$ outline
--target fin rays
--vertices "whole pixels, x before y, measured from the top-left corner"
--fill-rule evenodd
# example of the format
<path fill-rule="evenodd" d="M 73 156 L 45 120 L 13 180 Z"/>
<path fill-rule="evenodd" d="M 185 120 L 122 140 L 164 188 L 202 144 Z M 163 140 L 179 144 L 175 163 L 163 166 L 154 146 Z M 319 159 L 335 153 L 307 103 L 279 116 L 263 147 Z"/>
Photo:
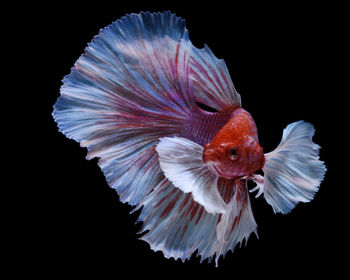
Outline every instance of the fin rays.
<path fill-rule="evenodd" d="M 280 212 L 285 214 L 291 211 L 298 202 L 308 202 L 312 200 L 325 174 L 326 168 L 323 162 L 319 160 L 318 152 L 320 147 L 316 144 L 312 142 L 312 137 L 314 133 L 314 129 L 311 124 L 303 121 L 299 121 L 289 125 L 284 129 L 281 142 L 275 150 L 265 155 L 266 162 L 263 168 L 264 174 L 263 184 L 259 183 L 256 187 L 260 188 L 259 192 L 260 194 L 262 189 L 266 200 L 273 208 L 274 212 Z"/>
<path fill-rule="evenodd" d="M 205 258 L 212 262 L 214 255 L 217 266 L 220 256 L 225 256 L 228 251 L 233 251 L 237 244 L 247 240 L 252 232 L 256 232 L 256 226 L 251 209 L 247 189 L 243 183 L 235 183 L 231 180 L 218 180 L 220 190 L 230 187 L 231 192 L 226 192 L 229 202 L 227 210 L 224 214 L 212 214 L 207 212 L 202 205 L 194 201 L 190 193 L 184 193 L 179 189 L 172 186 L 171 182 L 165 179 L 141 202 L 137 209 L 142 209 L 139 220 L 144 222 L 140 233 L 144 233 L 141 239 L 147 241 L 154 251 L 162 251 L 165 257 L 170 258 L 185 260 L 189 259 L 196 251 L 202 262 Z"/>

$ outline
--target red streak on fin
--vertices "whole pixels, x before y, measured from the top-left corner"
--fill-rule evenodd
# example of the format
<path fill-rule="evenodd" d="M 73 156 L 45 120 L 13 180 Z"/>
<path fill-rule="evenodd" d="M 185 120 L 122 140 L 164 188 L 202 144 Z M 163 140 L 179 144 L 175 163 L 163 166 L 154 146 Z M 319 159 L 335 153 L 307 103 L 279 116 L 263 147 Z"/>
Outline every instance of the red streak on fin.
<path fill-rule="evenodd" d="M 188 215 L 194 206 L 194 202 L 192 199 L 191 203 L 186 211 L 182 214 L 181 218 L 182 218 Z"/>
<path fill-rule="evenodd" d="M 175 60 L 176 72 L 177 74 L 178 68 L 178 59 L 180 46 L 180 42 L 178 42 L 177 46 Z"/>
<path fill-rule="evenodd" d="M 220 214 L 218 219 L 217 224 L 219 224 L 221 220 L 222 214 Z"/>
<path fill-rule="evenodd" d="M 224 88 L 220 80 L 219 76 L 218 76 L 216 71 L 214 70 L 212 66 L 205 62 L 205 63 L 209 69 L 210 71 L 211 69 L 212 74 L 213 74 L 218 86 L 221 88 L 221 91 L 218 91 L 221 93 L 224 89 Z"/>
<path fill-rule="evenodd" d="M 183 209 L 188 202 L 191 197 L 191 194 L 187 194 L 183 202 L 179 207 L 179 209 Z"/>
<path fill-rule="evenodd" d="M 219 89 L 217 85 L 211 78 L 207 72 L 202 66 L 200 63 L 193 59 L 193 61 L 199 69 L 202 72 L 206 79 L 208 79 L 213 86 L 214 86 L 218 93 L 221 93 L 221 90 Z M 195 73 L 194 69 L 191 68 L 191 71 Z"/>
<path fill-rule="evenodd" d="M 188 225 L 189 224 L 185 224 L 184 229 L 183 227 L 182 233 L 180 239 L 181 242 L 183 238 L 186 231 L 187 231 Z"/>
<path fill-rule="evenodd" d="M 176 189 L 173 189 L 170 193 L 161 199 L 154 207 L 156 208 L 160 206 L 168 197 L 173 195 L 175 193 Z"/>
<path fill-rule="evenodd" d="M 233 223 L 230 231 L 230 235 L 232 233 L 237 223 L 238 224 L 240 221 L 242 212 L 242 208 L 239 213 L 239 216 L 237 217 L 235 217 L 234 223 Z"/>
<path fill-rule="evenodd" d="M 218 68 L 219 71 L 224 80 L 226 85 L 228 89 L 230 88 L 229 84 L 226 78 L 226 74 L 225 76 L 224 73 L 223 73 L 221 68 Z"/>
<path fill-rule="evenodd" d="M 204 211 L 204 207 L 201 207 L 200 211 L 195 223 L 197 225 Z"/>
<path fill-rule="evenodd" d="M 177 194 L 171 202 L 169 202 L 169 203 L 163 211 L 160 216 L 160 218 L 161 218 L 170 213 L 171 209 L 172 210 L 176 203 L 178 199 L 181 194 L 181 192 L 178 192 Z"/>
<path fill-rule="evenodd" d="M 190 215 L 190 220 L 194 220 L 193 219 L 199 207 L 199 205 L 200 204 L 196 203 Z"/>

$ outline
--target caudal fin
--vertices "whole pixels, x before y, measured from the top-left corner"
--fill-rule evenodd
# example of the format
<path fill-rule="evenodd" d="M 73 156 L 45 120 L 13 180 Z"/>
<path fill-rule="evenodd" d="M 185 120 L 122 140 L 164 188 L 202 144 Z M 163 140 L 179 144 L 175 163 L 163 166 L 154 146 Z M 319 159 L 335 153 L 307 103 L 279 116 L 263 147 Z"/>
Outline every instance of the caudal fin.
<path fill-rule="evenodd" d="M 69 75 L 64 78 L 60 96 L 54 107 L 53 116 L 59 127 L 60 131 L 70 138 L 75 140 L 88 149 L 87 159 L 99 157 L 99 164 L 103 171 L 110 186 L 116 189 L 122 201 L 136 206 L 164 177 L 159 167 L 155 146 L 161 137 L 179 134 L 186 118 L 194 103 L 189 81 L 189 61 L 191 48 L 184 20 L 168 12 L 151 14 L 145 13 L 128 15 L 105 28 L 89 43 L 84 53 L 76 62 Z"/>

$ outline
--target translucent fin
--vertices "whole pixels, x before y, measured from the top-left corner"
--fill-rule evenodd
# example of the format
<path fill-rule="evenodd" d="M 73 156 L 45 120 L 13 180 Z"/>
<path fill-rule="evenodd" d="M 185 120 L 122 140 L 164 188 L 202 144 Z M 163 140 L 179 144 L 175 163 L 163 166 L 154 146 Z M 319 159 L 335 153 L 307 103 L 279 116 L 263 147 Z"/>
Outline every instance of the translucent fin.
<path fill-rule="evenodd" d="M 229 250 L 233 251 L 238 243 L 242 243 L 244 239 L 247 241 L 251 233 L 254 232 L 257 236 L 257 232 L 256 230 L 257 226 L 252 213 L 248 191 L 245 185 L 239 181 L 235 181 L 237 182 L 234 186 L 234 194 L 229 204 L 228 205 L 226 213 L 222 215 L 217 226 L 217 239 L 215 244 L 213 245 L 212 252 L 216 254 L 216 265 L 218 265 L 218 261 L 221 255 L 224 257 Z"/>
<path fill-rule="evenodd" d="M 326 168 L 323 162 L 319 160 L 319 146 L 311 141 L 315 130 L 311 124 L 303 121 L 299 121 L 291 124 L 286 127 L 283 132 L 283 136 L 280 144 L 275 150 L 265 155 L 266 162 L 263 168 L 264 174 L 263 191 L 266 201 L 272 206 L 275 213 L 278 212 L 285 214 L 291 211 L 298 202 L 308 202 L 312 200 L 319 187 L 320 184 L 324 177 Z M 261 182 L 258 187 L 262 187 Z"/>
<path fill-rule="evenodd" d="M 208 169 L 202 158 L 203 147 L 187 139 L 178 137 L 167 137 L 159 139 L 160 141 L 156 148 L 159 155 L 160 166 L 166 176 L 173 184 L 184 192 L 187 193 L 191 192 L 194 200 L 204 206 L 205 210 L 210 213 L 224 213 L 227 206 L 220 194 L 217 188 L 218 177 Z"/>
<path fill-rule="evenodd" d="M 198 249 L 198 254 L 204 259 L 211 256 L 211 247 L 216 238 L 216 226 L 219 216 L 209 213 L 198 203 L 194 201 L 190 193 L 185 193 L 178 188 L 174 187 L 171 182 L 165 179 L 140 203 L 139 208 L 143 207 L 139 219 L 144 222 L 140 233 L 147 232 L 140 238 L 149 243 L 152 250 L 157 251 L 161 250 L 166 258 L 180 259 L 183 261 L 190 258 L 193 253 Z"/>
<path fill-rule="evenodd" d="M 220 190 L 227 200 L 229 200 L 228 209 L 224 215 L 220 214 L 211 214 L 206 211 L 203 206 L 194 201 L 190 193 L 186 194 L 179 189 L 174 187 L 166 178 L 141 202 L 138 208 L 143 207 L 138 221 L 143 221 L 143 227 L 140 231 L 146 233 L 140 238 L 149 243 L 153 251 L 162 251 L 165 257 L 178 259 L 179 258 L 183 261 L 190 258 L 196 250 L 202 261 L 206 259 L 213 260 L 213 256 L 216 255 L 216 265 L 220 256 L 225 256 L 229 250 L 234 250 L 236 245 L 249 237 L 252 232 L 256 232 L 256 225 L 252 213 L 250 205 L 249 198 L 245 185 L 238 181 L 238 185 L 232 180 L 218 180 Z"/>
<path fill-rule="evenodd" d="M 196 101 L 205 104 L 218 110 L 219 111 L 223 109 L 241 107 L 241 99 L 232 82 L 229 72 L 223 59 L 217 59 L 206 44 L 203 49 L 192 48 L 192 54 L 190 66 L 190 73 L 195 95 Z"/>
<path fill-rule="evenodd" d="M 219 189 L 231 190 L 226 192 L 226 198 L 228 192 L 232 194 L 226 210 L 224 214 L 220 215 L 216 229 L 216 241 L 212 246 L 211 253 L 216 255 L 215 261 L 217 267 L 220 256 L 225 257 L 228 251 L 232 251 L 233 252 L 237 244 L 242 244 L 243 240 L 247 243 L 248 239 L 253 231 L 258 237 L 257 230 L 257 226 L 252 212 L 248 190 L 246 185 L 246 181 L 238 180 L 223 180 L 219 180 Z"/>
<path fill-rule="evenodd" d="M 189 80 L 189 62 L 191 47 L 184 21 L 169 12 L 152 14 L 146 13 L 128 15 L 101 30 L 85 50 L 72 69 L 70 74 L 64 78 L 60 96 L 54 107 L 53 117 L 58 124 L 60 131 L 70 138 L 80 142 L 82 147 L 88 147 L 87 159 L 100 157 L 99 164 L 103 171 L 110 186 L 116 189 L 122 201 L 135 205 L 161 181 L 163 175 L 159 167 L 155 146 L 160 137 L 179 134 L 194 100 Z"/>

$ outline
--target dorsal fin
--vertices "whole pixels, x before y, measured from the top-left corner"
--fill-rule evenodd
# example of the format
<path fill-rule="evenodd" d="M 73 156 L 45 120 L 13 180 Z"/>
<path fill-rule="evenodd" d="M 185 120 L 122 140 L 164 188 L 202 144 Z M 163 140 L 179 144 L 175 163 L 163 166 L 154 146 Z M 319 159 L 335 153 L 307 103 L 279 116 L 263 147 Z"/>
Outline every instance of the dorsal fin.
<path fill-rule="evenodd" d="M 219 111 L 229 108 L 234 108 L 241 107 L 241 99 L 232 82 L 229 72 L 223 59 L 217 59 L 208 46 L 206 44 L 204 48 L 200 49 L 192 47 L 192 51 L 190 63 L 190 74 L 196 101 L 207 105 L 214 108 Z"/>

